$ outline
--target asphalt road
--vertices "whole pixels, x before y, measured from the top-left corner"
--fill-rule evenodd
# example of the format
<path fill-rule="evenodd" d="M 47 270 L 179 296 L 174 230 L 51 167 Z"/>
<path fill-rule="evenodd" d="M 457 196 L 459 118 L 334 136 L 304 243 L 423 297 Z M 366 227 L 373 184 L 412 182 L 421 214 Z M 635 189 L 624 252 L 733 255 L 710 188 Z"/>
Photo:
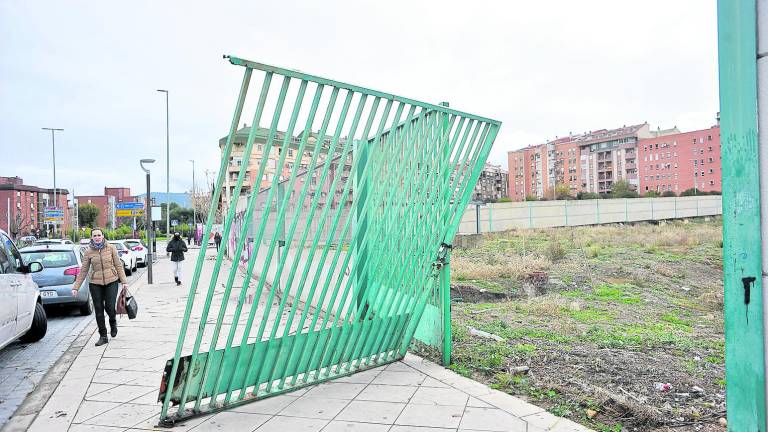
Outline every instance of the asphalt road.
<path fill-rule="evenodd" d="M 80 316 L 76 309 L 55 308 L 46 308 L 48 319 L 47 333 L 43 339 L 35 343 L 24 343 L 17 341 L 0 350 L 0 429 L 6 423 L 26 397 L 37 385 L 46 373 L 69 347 L 74 340 L 84 328 L 90 325 L 95 330 L 94 315 L 86 316 Z M 145 274 L 145 269 L 141 268 L 128 278 L 129 283 Z"/>

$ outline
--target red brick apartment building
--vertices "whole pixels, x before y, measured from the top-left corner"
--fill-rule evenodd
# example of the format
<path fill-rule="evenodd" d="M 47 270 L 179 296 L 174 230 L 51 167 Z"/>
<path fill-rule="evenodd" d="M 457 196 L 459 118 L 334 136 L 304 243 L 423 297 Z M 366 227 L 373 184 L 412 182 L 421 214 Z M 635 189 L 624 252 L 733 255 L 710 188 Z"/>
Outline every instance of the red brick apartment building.
<path fill-rule="evenodd" d="M 662 192 L 669 191 L 679 194 L 688 189 L 694 189 L 705 192 L 722 190 L 721 177 L 720 126 L 716 125 L 711 128 L 641 140 L 638 144 L 640 174 L 640 194 L 650 191 Z"/>
<path fill-rule="evenodd" d="M 697 131 L 681 133 L 677 128 L 652 130 L 647 123 L 612 129 L 604 129 L 556 139 L 549 142 L 508 152 L 509 178 L 509 197 L 515 201 L 522 201 L 528 196 L 555 199 L 555 185 L 566 184 L 574 196 L 579 192 L 610 193 L 615 181 L 624 180 L 637 189 L 640 194 L 653 190 L 659 192 L 672 191 L 678 194 L 687 189 L 694 188 L 703 191 L 721 191 L 721 175 L 719 126 Z"/>
<path fill-rule="evenodd" d="M 110 227 L 113 228 L 118 226 L 122 223 L 128 223 L 129 218 L 120 218 L 116 217 L 116 204 L 123 202 L 133 202 L 140 201 L 139 197 L 133 196 L 131 194 L 130 188 L 120 187 L 104 187 L 104 195 L 91 195 L 77 196 L 78 205 L 88 204 L 92 204 L 99 208 L 99 213 L 96 220 L 96 226 L 104 228 Z"/>
<path fill-rule="evenodd" d="M 21 177 L 0 177 L 0 228 L 13 235 L 29 235 L 38 229 L 45 226 L 43 219 L 43 208 L 54 205 L 54 190 L 24 184 Z M 65 209 L 63 223 L 59 226 L 60 232 L 64 232 L 71 227 L 71 220 L 68 210 L 68 190 L 57 188 L 56 200 L 59 207 Z"/>

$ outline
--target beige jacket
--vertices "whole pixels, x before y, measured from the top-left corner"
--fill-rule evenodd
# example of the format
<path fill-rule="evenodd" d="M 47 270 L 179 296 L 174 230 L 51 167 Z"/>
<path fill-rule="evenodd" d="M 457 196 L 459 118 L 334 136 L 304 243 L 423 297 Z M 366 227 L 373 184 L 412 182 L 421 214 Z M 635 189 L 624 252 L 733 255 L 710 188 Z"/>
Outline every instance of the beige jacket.
<path fill-rule="evenodd" d="M 127 283 L 122 260 L 119 257 L 117 249 L 114 245 L 108 243 L 100 250 L 89 247 L 85 250 L 83 257 L 83 263 L 74 284 L 73 289 L 78 290 L 91 269 L 93 270 L 90 279 L 90 283 L 102 285 L 107 285 L 119 279 L 123 284 Z"/>

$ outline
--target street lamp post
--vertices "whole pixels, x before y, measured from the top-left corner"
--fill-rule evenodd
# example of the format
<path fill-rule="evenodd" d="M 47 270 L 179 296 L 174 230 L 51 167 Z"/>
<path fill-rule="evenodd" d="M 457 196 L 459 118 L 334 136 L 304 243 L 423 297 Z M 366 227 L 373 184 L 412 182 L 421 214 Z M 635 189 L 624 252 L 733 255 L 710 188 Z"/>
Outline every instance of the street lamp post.
<path fill-rule="evenodd" d="M 191 199 L 193 211 L 193 218 L 192 225 L 195 230 L 196 235 L 196 207 L 195 198 L 196 194 L 195 173 L 195 163 L 194 159 L 189 161 L 192 162 L 192 190 Z"/>
<path fill-rule="evenodd" d="M 55 131 L 62 131 L 65 129 L 59 128 L 49 128 L 45 127 L 41 130 L 51 130 L 52 143 L 53 165 L 53 196 L 54 208 L 58 209 L 57 195 L 56 182 L 56 172 L 55 149 Z M 54 221 L 54 236 L 57 232 L 58 223 Z"/>
<path fill-rule="evenodd" d="M 156 91 L 160 92 L 165 93 L 166 97 L 166 235 L 170 235 L 170 210 L 169 206 L 170 202 L 169 191 L 169 124 L 169 90 L 159 89 Z"/>
<path fill-rule="evenodd" d="M 150 170 L 143 165 L 146 164 L 150 164 L 156 161 L 153 159 L 140 159 L 140 165 L 142 169 L 146 174 L 146 192 L 145 215 L 145 230 L 147 237 L 147 246 L 149 250 L 147 258 L 147 283 L 152 285 L 153 279 L 152 268 L 154 253 L 154 249 L 152 239 L 154 233 L 151 227 L 151 222 L 152 218 L 151 213 L 151 203 Z"/>

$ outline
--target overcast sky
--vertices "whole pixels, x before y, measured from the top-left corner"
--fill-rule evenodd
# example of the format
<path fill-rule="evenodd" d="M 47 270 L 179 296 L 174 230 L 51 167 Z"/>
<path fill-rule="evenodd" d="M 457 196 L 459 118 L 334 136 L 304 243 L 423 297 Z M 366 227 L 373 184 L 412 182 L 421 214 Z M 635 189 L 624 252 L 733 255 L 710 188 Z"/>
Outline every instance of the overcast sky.
<path fill-rule="evenodd" d="M 110 2 L 0 0 L 0 176 L 21 176 L 27 184 L 52 187 L 51 136 L 40 127 L 65 128 L 56 138 L 57 185 L 74 191 L 78 195 L 103 193 L 103 186 L 129 186 L 137 194 L 146 187 L 137 159 L 154 157 L 153 190 L 165 190 L 165 100 L 158 88 L 170 89 L 171 192 L 191 189 L 192 158 L 196 160 L 198 181 L 217 168 L 220 155 L 217 142 L 228 131 L 243 71 L 221 58 L 226 53 L 430 102 L 450 101 L 451 107 L 504 122 L 489 160 L 506 167 L 506 152 L 567 134 L 648 121 L 652 128 L 677 126 L 685 131 L 711 127 L 718 109 L 716 4 L 714 0 L 484 2 L 422 1 L 348 2 L 286 1 L 188 2 L 154 1 Z"/>

